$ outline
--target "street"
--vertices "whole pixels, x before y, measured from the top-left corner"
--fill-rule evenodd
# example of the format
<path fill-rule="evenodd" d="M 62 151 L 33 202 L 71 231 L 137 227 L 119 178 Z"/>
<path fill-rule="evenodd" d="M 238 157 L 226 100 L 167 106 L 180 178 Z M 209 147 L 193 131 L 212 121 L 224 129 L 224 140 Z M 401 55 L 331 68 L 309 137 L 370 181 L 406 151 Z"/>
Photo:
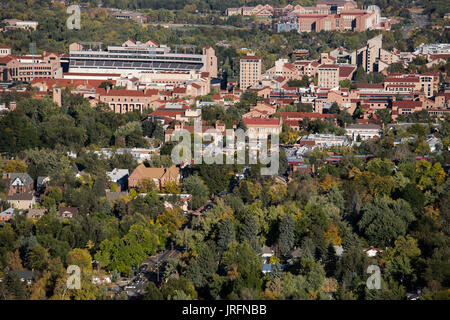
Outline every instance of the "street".
<path fill-rule="evenodd" d="M 150 280 L 158 286 L 162 281 L 165 263 L 171 258 L 177 258 L 181 253 L 176 250 L 167 250 L 163 252 L 153 256 L 148 257 L 141 265 L 135 276 L 132 278 L 122 280 L 118 282 L 119 286 L 119 290 L 116 294 L 116 297 L 125 291 L 128 299 L 141 299 Z"/>

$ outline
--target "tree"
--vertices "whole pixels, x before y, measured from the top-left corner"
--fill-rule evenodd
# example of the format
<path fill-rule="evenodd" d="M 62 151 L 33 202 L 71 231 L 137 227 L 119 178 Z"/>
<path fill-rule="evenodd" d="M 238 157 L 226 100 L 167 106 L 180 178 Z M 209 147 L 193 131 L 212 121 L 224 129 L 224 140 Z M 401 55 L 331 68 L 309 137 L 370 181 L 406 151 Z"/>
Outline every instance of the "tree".
<path fill-rule="evenodd" d="M 179 277 L 178 279 L 174 278 L 170 278 L 162 287 L 162 294 L 165 299 L 173 299 L 177 293 L 175 291 L 182 291 L 185 295 L 190 297 L 190 299 L 197 299 L 197 292 L 192 282 L 184 277 Z"/>
<path fill-rule="evenodd" d="M 92 258 L 88 250 L 86 249 L 75 248 L 68 253 L 67 257 L 67 261 L 66 261 L 68 265 L 74 265 L 78 266 L 82 270 L 88 271 L 92 270 Z"/>
<path fill-rule="evenodd" d="M 39 271 L 43 271 L 48 268 L 49 258 L 49 254 L 47 250 L 43 247 L 39 245 L 37 245 L 29 252 L 27 257 L 28 263 L 28 267 Z"/>
<path fill-rule="evenodd" d="M 163 295 L 159 289 L 156 286 L 154 282 L 150 281 L 148 284 L 148 285 L 145 290 L 144 296 L 144 300 L 163 300 Z"/>
<path fill-rule="evenodd" d="M 401 198 L 402 198 L 408 202 L 416 215 L 420 213 L 423 208 L 425 204 L 425 198 L 424 194 L 416 185 L 416 184 L 409 183 L 402 189 L 401 194 Z"/>
<path fill-rule="evenodd" d="M 385 198 L 376 198 L 372 201 L 368 203 L 363 207 L 361 220 L 358 223 L 359 228 L 368 239 L 370 244 L 379 247 L 385 247 L 391 245 L 396 238 L 401 235 L 405 235 L 409 225 L 414 219 L 414 215 L 412 214 L 410 205 L 405 201 L 401 199 L 394 201 L 384 197 Z"/>
<path fill-rule="evenodd" d="M 218 236 L 217 244 L 220 249 L 224 251 L 228 248 L 228 244 L 234 241 L 235 241 L 235 234 L 233 221 L 228 217 L 222 222 L 220 226 Z"/>
<path fill-rule="evenodd" d="M 389 73 L 404 73 L 405 70 L 402 63 L 400 62 L 396 63 L 392 63 L 389 67 L 388 69 Z"/>
<path fill-rule="evenodd" d="M 139 193 L 152 193 L 150 192 L 155 191 L 158 189 L 153 179 L 147 178 L 142 178 L 144 179 L 140 179 L 138 183 L 138 189 Z"/>
<path fill-rule="evenodd" d="M 393 162 L 388 159 L 385 159 L 375 158 L 370 160 L 367 164 L 366 168 L 367 170 L 376 174 L 380 176 L 390 176 L 392 173 L 395 166 Z"/>
<path fill-rule="evenodd" d="M 23 173 L 27 172 L 27 167 L 25 163 L 23 161 L 19 160 L 9 160 L 5 166 L 3 167 L 2 171 L 12 173 Z"/>
<path fill-rule="evenodd" d="M 213 277 L 217 270 L 218 266 L 216 247 L 216 245 L 213 241 L 209 240 L 208 242 L 204 243 L 200 250 L 198 258 L 196 262 L 190 264 L 186 272 L 186 277 L 192 281 L 197 288 L 205 286 L 208 281 Z"/>
<path fill-rule="evenodd" d="M 98 174 L 97 178 L 94 183 L 92 189 L 93 194 L 98 197 L 105 197 L 106 195 L 105 187 L 106 185 L 106 181 L 107 179 L 105 174 L 101 173 L 99 174 Z"/>
<path fill-rule="evenodd" d="M 126 124 L 116 129 L 114 136 L 116 139 L 121 138 L 125 139 L 126 146 L 131 147 L 146 147 L 147 143 L 143 136 L 142 124 L 138 121 L 133 121 Z"/>
<path fill-rule="evenodd" d="M 284 175 L 287 173 L 289 166 L 287 157 L 283 148 L 282 147 L 279 151 L 279 165 L 278 174 L 280 175 Z"/>
<path fill-rule="evenodd" d="M 228 276 L 231 286 L 231 293 L 238 294 L 243 288 L 260 290 L 262 285 L 262 281 L 260 277 L 262 266 L 260 259 L 257 254 L 247 242 L 242 243 L 232 242 L 227 250 L 223 255 L 222 261 L 228 274 Z"/>
<path fill-rule="evenodd" d="M 0 297 L 5 300 L 23 300 L 27 299 L 27 291 L 25 285 L 17 274 L 10 272 L 4 272 L 3 280 L 0 284 Z"/>
<path fill-rule="evenodd" d="M 14 154 L 24 150 L 36 147 L 39 145 L 39 139 L 37 133 L 36 128 L 31 121 L 21 109 L 6 113 L 0 120 L 0 152 L 6 152 Z"/>
<path fill-rule="evenodd" d="M 256 240 L 259 232 L 258 222 L 257 221 L 253 215 L 248 215 L 245 219 L 243 224 L 240 230 L 240 241 L 248 241 L 251 245 L 254 240 Z"/>
<path fill-rule="evenodd" d="M 177 230 L 181 228 L 184 223 L 186 222 L 186 218 L 181 211 L 177 208 L 171 208 L 173 209 L 167 208 L 162 214 L 158 215 L 156 222 L 160 224 L 160 225 L 165 226 L 166 226 L 168 232 L 168 236 L 171 237 Z"/>
<path fill-rule="evenodd" d="M 399 236 L 395 242 L 395 247 L 387 252 L 385 271 L 387 277 L 391 277 L 396 281 L 400 283 L 409 289 L 414 288 L 413 283 L 417 280 L 418 270 L 418 259 L 421 255 L 421 251 L 418 246 L 418 241 L 410 236 Z"/>
<path fill-rule="evenodd" d="M 358 66 L 357 70 L 356 70 L 354 78 L 356 83 L 366 83 L 368 82 L 367 75 L 363 67 L 362 66 Z"/>
<path fill-rule="evenodd" d="M 102 81 L 99 86 L 98 88 L 102 88 L 104 89 L 108 88 L 111 89 L 113 85 L 114 84 L 110 81 Z"/>
<path fill-rule="evenodd" d="M 345 88 L 351 89 L 352 84 L 351 80 L 345 79 L 339 82 L 340 87 Z"/>
<path fill-rule="evenodd" d="M 375 113 L 377 118 L 378 119 L 385 125 L 389 124 L 392 120 L 392 118 L 390 110 L 386 108 L 386 109 L 377 110 Z"/>
<path fill-rule="evenodd" d="M 167 194 L 180 194 L 181 192 L 181 188 L 177 182 L 173 181 L 169 181 L 163 186 L 163 190 L 162 191 Z"/>
<path fill-rule="evenodd" d="M 294 222 L 293 216 L 289 214 L 287 214 L 281 219 L 279 227 L 279 245 L 280 253 L 284 256 L 286 256 L 290 251 L 294 245 L 295 238 L 294 227 L 295 223 Z"/>
<path fill-rule="evenodd" d="M 336 253 L 334 247 L 332 243 L 329 243 L 324 263 L 324 268 L 326 272 L 326 277 L 330 277 L 334 276 L 336 271 L 337 265 L 337 258 Z"/>
<path fill-rule="evenodd" d="M 209 192 L 208 188 L 203 181 L 198 175 L 191 175 L 183 180 L 183 186 L 187 193 L 192 195 L 191 208 L 195 210 L 203 206 L 208 202 L 208 198 Z"/>

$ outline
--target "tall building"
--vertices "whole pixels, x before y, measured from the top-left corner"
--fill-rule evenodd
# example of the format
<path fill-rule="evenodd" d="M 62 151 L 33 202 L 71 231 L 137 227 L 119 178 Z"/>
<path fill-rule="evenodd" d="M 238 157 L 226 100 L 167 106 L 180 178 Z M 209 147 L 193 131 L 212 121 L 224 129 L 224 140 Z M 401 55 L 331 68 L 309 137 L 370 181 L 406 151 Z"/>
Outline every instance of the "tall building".
<path fill-rule="evenodd" d="M 240 86 L 241 90 L 245 90 L 249 87 L 260 81 L 262 77 L 261 74 L 261 58 L 257 56 L 251 56 L 249 55 L 240 59 Z"/>
<path fill-rule="evenodd" d="M 374 72 L 379 72 L 377 64 L 380 59 L 380 57 L 382 46 L 382 34 L 381 34 L 367 41 L 367 45 L 351 53 L 351 63 L 359 66 L 361 65 L 367 73 Z"/>
<path fill-rule="evenodd" d="M 318 67 L 318 86 L 322 88 L 334 88 L 339 86 L 339 66 L 335 64 L 324 64 Z"/>

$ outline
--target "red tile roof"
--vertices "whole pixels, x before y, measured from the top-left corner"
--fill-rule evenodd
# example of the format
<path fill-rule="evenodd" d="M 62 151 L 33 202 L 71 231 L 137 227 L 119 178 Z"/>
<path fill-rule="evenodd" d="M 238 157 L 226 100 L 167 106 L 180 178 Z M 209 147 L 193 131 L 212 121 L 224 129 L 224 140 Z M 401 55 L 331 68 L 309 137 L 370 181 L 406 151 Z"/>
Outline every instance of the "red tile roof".
<path fill-rule="evenodd" d="M 155 116 L 170 117 L 174 117 L 177 115 L 184 115 L 186 111 L 182 110 L 155 110 L 155 111 L 149 114 L 149 116 Z"/>
<path fill-rule="evenodd" d="M 271 126 L 280 125 L 280 119 L 276 118 L 246 118 L 242 121 L 247 125 L 261 125 L 259 126 L 269 125 Z"/>
<path fill-rule="evenodd" d="M 260 60 L 261 58 L 257 56 L 246 56 L 242 58 L 240 59 L 242 60 Z"/>
<path fill-rule="evenodd" d="M 393 107 L 404 108 L 421 108 L 422 106 L 422 102 L 420 101 L 402 100 L 404 101 L 396 101 L 392 102 Z"/>
<path fill-rule="evenodd" d="M 116 90 L 110 90 L 103 95 L 108 96 L 141 96 L 141 97 L 145 96 L 149 96 L 151 94 L 147 94 L 143 91 L 139 90 L 131 90 L 123 89 L 120 89 Z"/>
<path fill-rule="evenodd" d="M 331 114 L 325 114 L 310 112 L 280 112 L 281 116 L 282 116 L 283 120 L 296 119 L 302 119 L 306 118 L 315 119 L 323 119 L 328 118 L 334 116 Z"/>
<path fill-rule="evenodd" d="M 339 66 L 335 64 L 323 64 L 318 67 L 320 68 L 331 68 L 335 69 L 339 68 Z"/>
<path fill-rule="evenodd" d="M 350 76 L 356 69 L 356 66 L 340 66 L 339 69 L 339 76 L 340 78 L 344 77 L 346 78 Z"/>

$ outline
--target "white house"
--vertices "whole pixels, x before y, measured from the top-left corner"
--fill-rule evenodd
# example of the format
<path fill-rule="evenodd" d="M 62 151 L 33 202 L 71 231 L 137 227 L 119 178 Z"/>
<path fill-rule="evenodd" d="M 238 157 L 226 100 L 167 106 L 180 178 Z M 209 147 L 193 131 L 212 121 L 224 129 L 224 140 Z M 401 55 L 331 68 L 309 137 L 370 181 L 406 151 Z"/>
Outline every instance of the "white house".
<path fill-rule="evenodd" d="M 381 137 L 382 131 L 380 126 L 375 124 L 353 124 L 346 127 L 346 132 L 352 141 L 356 141 L 359 135 L 361 139 L 362 140 L 367 140 L 372 139 L 376 137 Z"/>

